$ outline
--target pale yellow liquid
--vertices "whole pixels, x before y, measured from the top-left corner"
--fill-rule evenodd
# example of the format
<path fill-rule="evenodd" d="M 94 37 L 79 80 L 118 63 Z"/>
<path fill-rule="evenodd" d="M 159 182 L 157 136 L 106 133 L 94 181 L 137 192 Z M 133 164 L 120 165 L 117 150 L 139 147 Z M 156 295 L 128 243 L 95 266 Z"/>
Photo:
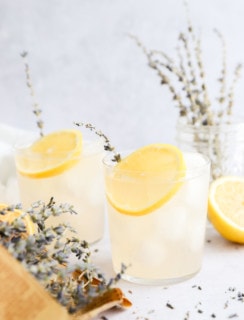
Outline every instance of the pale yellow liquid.
<path fill-rule="evenodd" d="M 140 283 L 149 283 L 155 284 L 180 281 L 181 279 L 189 277 L 198 272 L 201 266 L 204 243 L 209 177 L 209 167 L 207 166 L 205 171 L 201 176 L 186 179 L 177 193 L 166 203 L 158 209 L 148 214 L 140 216 L 133 216 L 119 213 L 108 203 L 108 209 L 113 266 L 116 272 L 120 271 L 122 263 L 128 266 L 124 276 L 125 279 Z M 192 164 L 191 157 L 185 156 L 188 168 L 190 169 Z M 199 154 L 193 162 L 205 162 Z"/>
<path fill-rule="evenodd" d="M 48 219 L 48 224 L 56 225 L 59 223 L 69 223 L 77 232 L 78 237 L 91 243 L 95 242 L 102 238 L 104 229 L 104 193 L 102 165 L 102 159 L 104 155 L 102 145 L 97 143 L 92 144 L 84 141 L 83 152 L 81 157 L 73 167 L 58 175 L 47 178 L 35 179 L 18 174 L 18 179 L 21 201 L 25 209 L 29 208 L 33 202 L 41 200 L 47 202 L 53 197 L 56 203 L 67 203 L 74 206 L 74 210 L 78 213 L 76 215 L 68 213 L 63 214 L 57 217 Z M 68 231 L 67 236 L 71 235 Z"/>

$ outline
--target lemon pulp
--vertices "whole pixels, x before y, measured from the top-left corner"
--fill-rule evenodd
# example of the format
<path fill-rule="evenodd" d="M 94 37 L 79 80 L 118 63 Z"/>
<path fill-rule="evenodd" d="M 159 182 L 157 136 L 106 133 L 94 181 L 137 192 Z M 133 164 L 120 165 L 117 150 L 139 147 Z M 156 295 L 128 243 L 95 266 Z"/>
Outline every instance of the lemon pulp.
<path fill-rule="evenodd" d="M 209 192 L 208 211 L 209 218 L 213 225 L 216 229 L 222 236 L 228 240 L 239 243 L 244 243 L 244 178 L 242 177 L 227 176 L 217 179 L 211 184 Z"/>

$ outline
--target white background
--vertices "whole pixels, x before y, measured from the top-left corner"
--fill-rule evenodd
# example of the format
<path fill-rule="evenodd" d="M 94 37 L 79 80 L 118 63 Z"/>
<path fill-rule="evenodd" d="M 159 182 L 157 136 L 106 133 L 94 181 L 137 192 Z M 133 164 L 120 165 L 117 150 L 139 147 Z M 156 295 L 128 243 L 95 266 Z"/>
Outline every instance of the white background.
<path fill-rule="evenodd" d="M 134 42 L 128 37 L 128 33 L 137 35 L 149 49 L 161 49 L 174 58 L 178 33 L 186 28 L 186 16 L 182 0 L 46 0 L 39 1 L 29 0 L 0 0 L 0 46 L 1 50 L 0 69 L 0 122 L 20 128 L 35 131 L 36 127 L 29 93 L 25 83 L 24 68 L 20 53 L 25 50 L 29 52 L 29 61 L 33 83 L 38 101 L 42 109 L 46 132 L 65 127 L 73 127 L 73 121 L 91 122 L 106 133 L 118 149 L 132 148 L 154 142 L 174 142 L 175 124 L 178 114 L 167 88 L 160 85 L 160 80 L 153 70 L 148 67 L 146 58 Z M 227 44 L 229 79 L 236 64 L 244 60 L 243 32 L 244 28 L 244 2 L 240 0 L 190 0 L 189 4 L 191 17 L 196 33 L 201 34 L 206 72 L 208 76 L 209 90 L 214 93 L 219 92 L 217 80 L 221 67 L 222 51 L 220 42 L 213 32 L 213 28 L 219 29 L 224 36 Z M 241 112 L 244 104 L 244 76 L 237 86 L 235 109 L 237 113 Z"/>

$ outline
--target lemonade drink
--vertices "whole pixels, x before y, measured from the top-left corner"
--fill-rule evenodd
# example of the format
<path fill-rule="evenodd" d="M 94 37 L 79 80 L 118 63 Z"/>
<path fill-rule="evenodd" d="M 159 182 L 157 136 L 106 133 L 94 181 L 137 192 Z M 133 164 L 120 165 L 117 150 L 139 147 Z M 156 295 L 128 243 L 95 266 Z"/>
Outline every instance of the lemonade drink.
<path fill-rule="evenodd" d="M 137 164 L 129 163 L 138 161 L 138 156 L 130 159 L 125 165 L 113 165 L 105 158 L 106 192 L 113 265 L 116 272 L 121 271 L 121 263 L 125 264 L 127 268 L 123 277 L 129 281 L 146 284 L 164 284 L 176 282 L 188 278 L 200 270 L 204 243 L 209 179 L 209 161 L 199 154 L 188 154 L 180 155 L 176 150 L 176 161 L 172 164 L 170 159 L 161 161 L 155 151 L 151 158 L 152 164 L 148 164 L 143 155 Z M 160 163 L 165 166 L 166 170 L 160 170 Z M 141 163 L 144 168 L 142 172 Z"/>
<path fill-rule="evenodd" d="M 104 226 L 104 193 L 102 167 L 102 160 L 104 153 L 102 142 L 98 140 L 91 142 L 82 140 L 78 130 L 67 131 L 54 133 L 55 137 L 47 136 L 46 140 L 52 140 L 45 143 L 51 146 L 37 146 L 35 151 L 32 145 L 28 147 L 18 148 L 16 152 L 16 163 L 21 201 L 25 209 L 30 208 L 31 204 L 39 200 L 48 202 L 53 196 L 56 203 L 67 203 L 73 206 L 77 214 L 65 213 L 58 217 L 48 219 L 49 224 L 66 222 L 70 224 L 77 232 L 79 237 L 91 243 L 95 242 L 102 238 Z M 71 146 L 72 139 L 64 135 L 74 133 L 75 143 Z M 59 146 L 56 140 L 60 142 Z"/>

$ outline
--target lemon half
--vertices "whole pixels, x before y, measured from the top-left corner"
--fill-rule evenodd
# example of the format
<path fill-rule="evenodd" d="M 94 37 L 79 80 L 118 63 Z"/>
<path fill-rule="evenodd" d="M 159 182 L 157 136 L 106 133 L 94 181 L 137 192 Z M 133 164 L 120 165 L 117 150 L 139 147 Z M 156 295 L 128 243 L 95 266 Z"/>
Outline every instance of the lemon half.
<path fill-rule="evenodd" d="M 216 229 L 222 236 L 228 240 L 235 242 L 244 244 L 244 177 L 226 176 L 215 180 L 210 186 L 208 206 L 208 212 L 209 218 L 213 225 Z"/>

